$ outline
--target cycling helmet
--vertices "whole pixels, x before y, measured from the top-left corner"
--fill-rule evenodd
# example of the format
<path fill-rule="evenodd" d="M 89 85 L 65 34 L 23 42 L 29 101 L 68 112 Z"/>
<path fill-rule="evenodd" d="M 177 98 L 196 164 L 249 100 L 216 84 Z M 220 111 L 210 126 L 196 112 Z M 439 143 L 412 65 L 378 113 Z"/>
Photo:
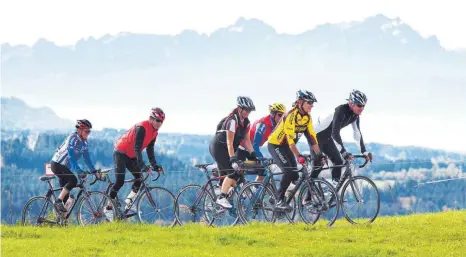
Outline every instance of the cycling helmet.
<path fill-rule="evenodd" d="M 151 109 L 150 113 L 150 117 L 158 120 L 164 121 L 165 117 L 165 113 L 164 112 L 161 108 L 157 107 L 155 107 Z"/>
<path fill-rule="evenodd" d="M 307 102 L 313 102 L 311 103 L 317 102 L 317 100 L 314 95 L 310 92 L 306 90 L 301 90 L 297 91 L 297 100 L 303 100 Z"/>
<path fill-rule="evenodd" d="M 367 99 L 366 95 L 362 92 L 358 90 L 353 90 L 350 94 L 348 101 L 354 104 L 366 105 L 367 101 Z"/>
<path fill-rule="evenodd" d="M 238 96 L 237 99 L 237 103 L 238 107 L 245 108 L 243 109 L 248 109 L 252 111 L 255 111 L 255 107 L 251 98 L 243 96 Z"/>
<path fill-rule="evenodd" d="M 92 129 L 92 125 L 91 122 L 86 119 L 79 119 L 81 120 L 77 120 L 77 122 L 75 126 L 77 128 L 88 129 Z"/>
<path fill-rule="evenodd" d="M 286 112 L 286 109 L 284 105 L 280 103 L 274 103 L 271 105 L 269 105 L 269 108 L 270 112 L 284 112 L 282 113 Z"/>

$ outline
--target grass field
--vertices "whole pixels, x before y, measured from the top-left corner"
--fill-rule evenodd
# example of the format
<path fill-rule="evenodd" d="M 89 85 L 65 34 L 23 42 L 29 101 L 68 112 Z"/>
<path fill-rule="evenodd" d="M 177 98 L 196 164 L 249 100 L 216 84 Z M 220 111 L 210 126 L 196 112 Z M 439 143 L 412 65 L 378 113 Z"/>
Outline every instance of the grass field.
<path fill-rule="evenodd" d="M 150 225 L 110 224 L 89 227 L 43 228 L 1 225 L 1 256 L 120 256 L 270 256 L 443 256 L 466 256 L 466 210 L 440 213 L 393 217 L 379 217 L 374 224 L 358 226 L 351 225 L 344 220 L 338 220 L 331 229 L 323 225 L 287 224 L 257 224 L 242 226 L 218 228 L 204 227 L 196 225 L 171 228 L 162 228 Z"/>

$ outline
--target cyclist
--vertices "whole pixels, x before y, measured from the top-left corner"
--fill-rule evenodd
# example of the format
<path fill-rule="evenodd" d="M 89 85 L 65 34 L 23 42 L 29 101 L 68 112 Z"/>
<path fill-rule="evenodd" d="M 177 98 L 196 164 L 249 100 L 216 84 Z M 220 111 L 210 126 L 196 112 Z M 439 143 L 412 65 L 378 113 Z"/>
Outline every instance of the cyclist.
<path fill-rule="evenodd" d="M 351 154 L 347 152 L 346 148 L 344 147 L 340 132 L 341 129 L 351 124 L 354 132 L 354 137 L 360 150 L 366 157 L 366 159 L 372 161 L 372 153 L 368 152 L 365 146 L 360 129 L 360 116 L 364 109 L 367 102 L 367 96 L 362 92 L 358 90 L 353 90 L 350 94 L 349 99 L 347 99 L 348 103 L 343 104 L 336 107 L 334 112 L 322 120 L 320 120 L 314 125 L 320 147 L 325 154 L 327 155 L 334 165 L 342 165 L 345 160 L 349 162 L 352 158 Z M 341 176 L 341 168 L 332 168 L 332 182 L 335 187 L 338 183 Z M 311 175 L 314 178 L 318 176 L 320 172 L 320 169 L 315 169 Z M 315 165 L 320 167 L 320 163 L 316 162 Z"/>
<path fill-rule="evenodd" d="M 216 202 L 225 208 L 233 208 L 226 198 L 226 197 L 231 187 L 236 186 L 236 182 L 242 177 L 235 172 L 232 165 L 238 160 L 236 153 L 240 144 L 244 139 L 244 147 L 250 152 L 249 159 L 256 159 L 257 156 L 253 149 L 249 135 L 250 122 L 248 118 L 250 112 L 256 110 L 252 100 L 248 97 L 242 96 L 237 96 L 237 107 L 227 116 L 220 121 L 217 126 L 217 130 L 210 144 L 209 150 L 211 155 L 217 164 L 219 172 L 221 176 L 229 174 L 227 178 L 223 181 L 220 181 L 221 188 L 221 192 Z"/>
<path fill-rule="evenodd" d="M 77 173 L 82 177 L 83 171 L 77 162 L 80 159 L 81 155 L 92 174 L 97 172 L 90 158 L 87 139 L 91 131 L 92 127 L 91 122 L 86 119 L 79 119 L 75 125 L 76 131 L 69 135 L 59 147 L 52 158 L 51 163 L 51 170 L 59 179 L 59 184 L 63 188 L 54 205 L 57 210 L 64 213 L 68 211 L 64 206 L 69 196 L 69 192 L 76 186 L 78 182 L 77 178 L 72 171 Z M 100 178 L 100 174 L 96 175 Z"/>
<path fill-rule="evenodd" d="M 323 158 L 320 151 L 312 123 L 312 119 L 310 113 L 314 103 L 318 101 L 311 92 L 304 90 L 299 90 L 297 93 L 297 98 L 293 105 L 292 109 L 286 113 L 268 139 L 268 150 L 277 166 L 284 172 L 280 185 L 278 196 L 278 201 L 275 207 L 282 210 L 291 210 L 291 207 L 284 201 L 286 192 L 292 181 L 296 181 L 299 177 L 297 167 L 297 161 L 301 164 L 305 164 L 305 159 L 299 151 L 296 145 L 303 133 L 307 139 L 309 145 L 317 155 L 318 160 Z"/>
<path fill-rule="evenodd" d="M 263 155 L 260 150 L 260 149 L 267 140 L 285 112 L 286 112 L 286 108 L 283 104 L 279 103 L 274 103 L 271 105 L 269 105 L 269 114 L 254 122 L 249 132 L 250 140 L 251 138 L 253 148 L 256 153 L 258 157 L 263 157 Z M 239 160 L 246 160 L 249 156 L 249 152 L 245 149 L 243 140 L 238 149 L 237 155 Z M 260 169 L 256 181 L 263 181 L 264 177 L 264 170 Z"/>
<path fill-rule="evenodd" d="M 158 132 L 165 119 L 165 112 L 160 108 L 156 107 L 151 109 L 148 120 L 145 120 L 136 124 L 115 141 L 113 156 L 115 168 L 115 183 L 112 187 L 109 194 L 112 199 L 116 198 L 118 192 L 124 183 L 126 168 L 130 171 L 135 179 L 139 179 L 144 171 L 145 165 L 142 154 L 142 152 L 145 148 L 151 166 L 154 171 L 163 173 L 164 171 L 162 166 L 157 163 L 154 152 L 154 147 Z M 135 197 L 141 185 L 141 181 L 137 180 L 133 182 L 132 189 L 127 197 L 126 202 L 127 202 L 126 209 L 128 209 Z M 111 206 L 107 206 L 107 210 L 111 208 Z M 117 206 L 120 204 L 116 201 Z"/>

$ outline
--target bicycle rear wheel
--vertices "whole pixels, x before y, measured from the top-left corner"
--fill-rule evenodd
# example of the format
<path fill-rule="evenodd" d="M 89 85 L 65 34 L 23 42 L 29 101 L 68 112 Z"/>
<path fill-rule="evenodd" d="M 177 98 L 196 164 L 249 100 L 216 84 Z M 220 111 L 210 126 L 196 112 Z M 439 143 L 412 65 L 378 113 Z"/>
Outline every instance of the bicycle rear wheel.
<path fill-rule="evenodd" d="M 237 211 L 238 215 L 243 223 L 246 224 L 252 222 L 271 222 L 275 219 L 274 216 L 274 206 L 276 202 L 275 196 L 272 191 L 269 187 L 264 187 L 261 182 L 250 182 L 243 187 L 239 194 L 237 201 Z"/>
<path fill-rule="evenodd" d="M 311 194 L 310 198 L 307 198 L 308 190 L 308 186 L 305 182 L 300 190 L 297 203 L 298 207 L 299 213 L 303 221 L 307 224 L 315 224 L 319 219 L 323 219 L 327 224 L 327 226 L 332 226 L 336 220 L 338 216 L 339 208 L 339 204 L 331 204 L 334 203 L 339 203 L 338 197 L 337 193 L 334 188 L 330 183 L 325 180 L 321 179 L 313 179 L 314 183 L 311 187 Z M 309 181 L 310 185 L 312 183 L 310 179 Z"/>
<path fill-rule="evenodd" d="M 52 202 L 44 197 L 40 196 L 34 197 L 29 200 L 28 201 L 23 208 L 22 213 L 21 225 L 25 226 L 33 225 L 35 226 L 46 225 L 50 225 L 57 224 L 58 214 L 54 208 Z"/>
<path fill-rule="evenodd" d="M 151 187 L 144 191 L 139 197 L 137 206 L 137 210 L 139 222 L 144 223 L 155 224 L 161 226 L 172 226 L 176 224 L 176 219 L 174 213 L 174 208 L 175 198 L 173 194 L 168 190 L 162 187 L 156 187 Z"/>
<path fill-rule="evenodd" d="M 91 224 L 95 224 L 107 222 L 112 222 L 116 216 L 115 208 L 116 208 L 114 201 L 107 195 L 101 192 L 97 191 L 89 191 L 79 200 L 77 214 L 77 220 L 80 225 L 85 226 Z M 112 207 L 110 209 L 106 208 L 108 206 Z"/>
<path fill-rule="evenodd" d="M 379 192 L 374 182 L 370 179 L 364 176 L 354 176 L 351 180 L 347 180 L 342 188 L 341 197 L 341 204 L 345 218 L 352 224 L 359 224 L 370 223 L 374 221 L 378 215 L 380 207 L 380 197 Z"/>

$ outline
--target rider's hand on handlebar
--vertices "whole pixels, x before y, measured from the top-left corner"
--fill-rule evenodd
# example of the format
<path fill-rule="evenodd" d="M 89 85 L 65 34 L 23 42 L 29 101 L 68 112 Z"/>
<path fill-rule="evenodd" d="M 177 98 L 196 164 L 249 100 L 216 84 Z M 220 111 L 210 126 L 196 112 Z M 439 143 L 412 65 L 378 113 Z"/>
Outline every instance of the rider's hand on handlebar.
<path fill-rule="evenodd" d="M 297 160 L 299 164 L 304 165 L 306 161 L 306 159 L 303 155 L 299 154 Z"/>
<path fill-rule="evenodd" d="M 349 162 L 349 160 L 350 162 L 353 158 L 352 154 L 348 152 L 344 152 L 342 155 L 345 160 Z"/>
<path fill-rule="evenodd" d="M 316 157 L 320 164 L 321 162 L 322 166 L 324 164 L 328 166 L 328 161 L 327 156 L 326 156 L 321 152 L 317 154 L 317 157 Z"/>
<path fill-rule="evenodd" d="M 258 159 L 257 155 L 255 151 L 253 151 L 253 153 L 252 151 L 247 159 L 249 160 L 256 161 L 258 160 Z"/>
<path fill-rule="evenodd" d="M 370 161 L 371 163 L 373 158 L 372 153 L 368 152 L 366 152 L 362 154 L 366 157 L 366 160 Z"/>
<path fill-rule="evenodd" d="M 95 175 L 98 180 L 102 180 L 102 174 L 99 172 L 102 170 L 98 169 L 90 172 L 92 173 L 90 174 L 95 174 Z"/>
<path fill-rule="evenodd" d="M 151 167 L 152 165 L 152 170 L 157 171 L 159 173 L 164 174 L 164 170 L 162 166 L 157 164 L 152 164 Z"/>

